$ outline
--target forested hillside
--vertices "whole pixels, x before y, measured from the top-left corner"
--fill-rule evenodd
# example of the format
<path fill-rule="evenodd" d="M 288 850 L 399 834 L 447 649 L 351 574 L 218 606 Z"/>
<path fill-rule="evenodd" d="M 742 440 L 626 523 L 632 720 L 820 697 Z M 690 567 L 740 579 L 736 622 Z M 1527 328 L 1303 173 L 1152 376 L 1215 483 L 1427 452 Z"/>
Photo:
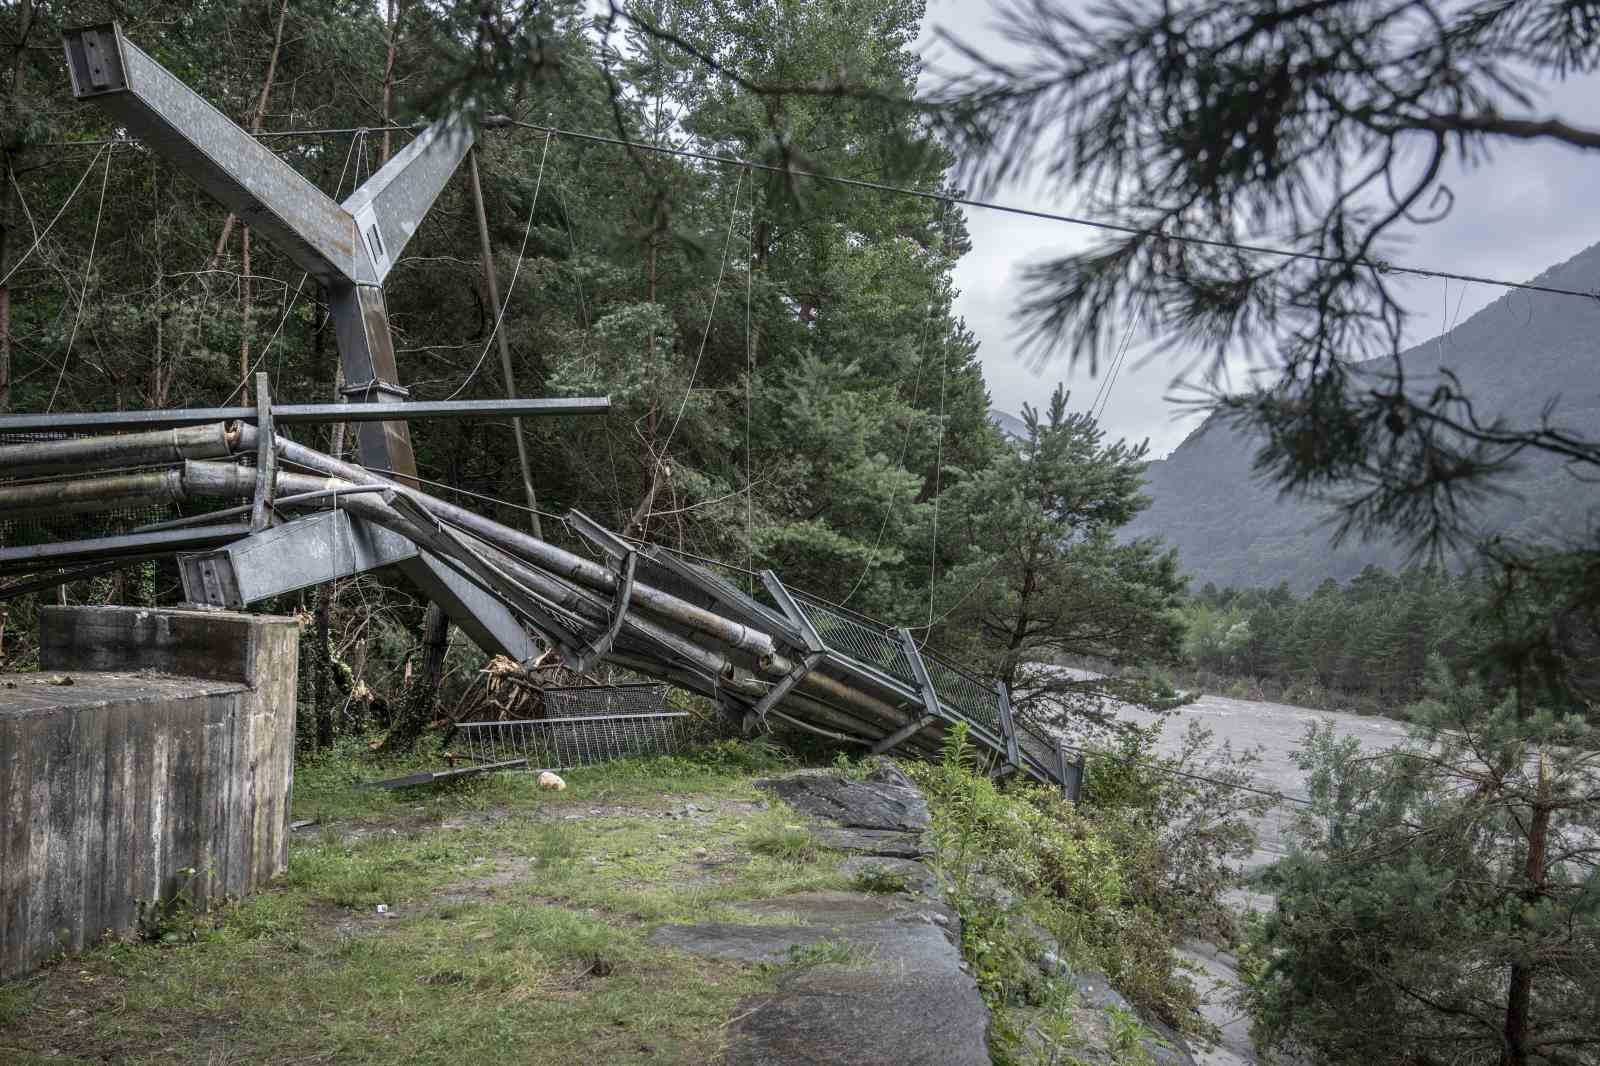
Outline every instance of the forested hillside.
<path fill-rule="evenodd" d="M 1390 542 L 1328 544 L 1328 524 L 1333 508 L 1313 500 L 1283 498 L 1252 471 L 1255 442 L 1212 418 L 1164 460 L 1152 462 L 1147 476 L 1152 505 L 1129 526 L 1129 534 L 1162 535 L 1179 550 L 1181 568 L 1198 583 L 1264 588 L 1286 580 L 1295 591 L 1307 592 L 1327 577 L 1346 582 L 1369 565 L 1398 569 L 1404 554 Z M 1484 416 L 1500 414 L 1519 422 L 1534 422 L 1548 403 L 1557 422 L 1581 431 L 1600 425 L 1600 379 L 1595 372 L 1596 343 L 1600 335 L 1600 303 L 1512 290 L 1444 335 L 1402 354 L 1408 385 L 1423 395 L 1438 382 L 1441 369 L 1454 370 Z M 1506 483 L 1513 492 L 1483 499 L 1479 519 L 1484 529 L 1535 539 L 1560 539 L 1583 530 L 1600 512 L 1600 486 L 1572 477 L 1556 459 L 1530 457 Z M 1539 276 L 1540 282 L 1587 291 L 1600 289 L 1599 244 Z M 1389 373 L 1388 360 L 1366 364 L 1371 373 Z"/>

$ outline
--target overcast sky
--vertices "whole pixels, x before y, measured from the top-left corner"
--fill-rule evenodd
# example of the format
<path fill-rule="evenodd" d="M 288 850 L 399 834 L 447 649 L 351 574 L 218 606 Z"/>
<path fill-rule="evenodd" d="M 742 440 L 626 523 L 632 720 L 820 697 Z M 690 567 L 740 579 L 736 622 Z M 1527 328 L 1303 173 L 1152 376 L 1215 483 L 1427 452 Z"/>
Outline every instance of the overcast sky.
<path fill-rule="evenodd" d="M 1476 275 L 1526 280 L 1600 240 L 1600 155 L 1547 144 L 1529 144 L 1501 150 L 1487 168 L 1445 175 L 1456 196 L 1454 212 L 1442 223 L 1412 230 L 1412 244 L 1394 259 Z M 1088 405 L 1100 384 L 1083 367 L 1070 368 L 1062 361 L 1035 371 L 1018 356 L 1010 317 L 1018 294 L 1018 273 L 1022 265 L 1089 246 L 1094 236 L 1081 228 L 972 208 L 966 211 L 974 248 L 956 268 L 957 308 L 982 343 L 980 354 L 995 406 L 1016 414 L 1025 401 L 1038 405 L 1060 379 L 1072 388 L 1075 407 Z M 1153 456 L 1165 456 L 1195 426 L 1194 418 L 1166 400 L 1185 353 L 1156 356 L 1135 367 L 1135 356 L 1151 352 L 1148 340 L 1143 351 L 1135 350 L 1118 376 L 1102 420 L 1113 436 L 1151 440 Z M 1420 279 L 1405 283 L 1402 296 L 1416 315 L 1411 324 L 1413 343 L 1437 334 L 1447 318 L 1453 325 L 1504 293 L 1500 288 Z M 926 27 L 943 29 L 1002 57 L 1009 53 L 992 27 L 996 6 L 986 0 L 929 0 Z M 1550 88 L 1548 110 L 1577 119 L 1594 113 L 1600 77 Z M 1003 203 L 1071 214 L 1081 205 L 1021 187 L 1003 190 L 993 198 Z M 936 67 L 954 70 L 958 61 L 924 34 L 926 58 Z"/>

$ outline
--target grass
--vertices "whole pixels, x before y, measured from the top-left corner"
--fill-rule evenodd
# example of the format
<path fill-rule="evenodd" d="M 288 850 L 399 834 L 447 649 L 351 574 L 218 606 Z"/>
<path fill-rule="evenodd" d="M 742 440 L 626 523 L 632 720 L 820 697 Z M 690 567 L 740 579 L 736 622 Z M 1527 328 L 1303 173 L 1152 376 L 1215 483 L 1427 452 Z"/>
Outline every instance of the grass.
<path fill-rule="evenodd" d="M 715 1062 L 740 1000 L 772 989 L 775 970 L 693 958 L 648 943 L 650 930 L 665 921 L 761 921 L 731 904 L 795 892 L 847 887 L 836 855 L 783 827 L 798 824 L 792 811 L 760 809 L 752 768 L 726 752 L 718 761 L 652 760 L 569 774 L 566 792 L 540 792 L 526 774 L 505 774 L 426 791 L 392 792 L 360 787 L 360 782 L 394 774 L 395 766 L 326 758 L 296 776 L 295 818 L 319 818 L 321 825 L 294 834 L 288 871 L 272 888 L 207 915 L 173 916 L 175 935 L 108 944 L 59 963 L 27 981 L 0 986 L 0 1062 L 24 1064 L 116 1061 L 127 1064 L 333 1062 L 356 1064 L 567 1063 L 577 1057 L 619 1063 Z M 791 964 L 850 963 L 822 945 Z"/>

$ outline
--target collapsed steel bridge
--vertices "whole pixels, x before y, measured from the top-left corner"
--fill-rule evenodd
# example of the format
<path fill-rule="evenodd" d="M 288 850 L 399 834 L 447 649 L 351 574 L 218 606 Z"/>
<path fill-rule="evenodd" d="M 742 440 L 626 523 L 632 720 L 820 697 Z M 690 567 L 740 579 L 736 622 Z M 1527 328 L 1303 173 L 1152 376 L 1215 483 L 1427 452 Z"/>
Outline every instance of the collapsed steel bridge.
<path fill-rule="evenodd" d="M 270 405 L 264 375 L 258 382 L 259 410 L 237 421 L 195 425 L 193 411 L 141 412 L 141 423 L 172 423 L 161 428 L 0 444 L 0 480 L 0 491 L 0 513 L 10 518 L 196 505 L 212 509 L 110 536 L 0 548 L 0 573 L 31 575 L 5 589 L 38 588 L 136 560 L 175 555 L 187 601 L 237 610 L 301 589 L 378 570 L 398 571 L 435 602 L 483 649 L 526 663 L 551 654 L 580 672 L 603 661 L 698 692 L 752 730 L 774 722 L 882 751 L 937 755 L 947 729 L 961 721 L 1000 773 L 1020 772 L 1046 784 L 1075 785 L 1077 774 L 1057 741 L 1013 716 L 1005 687 L 919 645 L 911 635 L 785 585 L 771 569 L 760 574 L 766 599 L 754 597 L 714 572 L 660 547 L 624 539 L 577 510 L 565 522 L 595 553 L 590 559 L 277 433 L 273 416 L 296 411 Z M 447 414 L 485 408 L 542 414 L 604 411 L 603 401 L 470 402 Z M 83 414 L 57 421 L 77 432 L 125 424 L 126 414 Z M 361 410 L 369 418 L 439 414 L 422 403 Z M 0 440 L 38 429 L 35 416 L 0 417 Z M 347 417 L 349 407 L 319 417 Z"/>
<path fill-rule="evenodd" d="M 28 575 L 0 590 L 0 599 L 122 567 L 134 560 L 176 556 L 187 600 L 197 604 L 240 609 L 296 590 L 375 570 L 399 571 L 482 648 L 525 664 L 551 653 L 579 671 L 603 661 L 701 693 L 752 730 L 773 721 L 882 752 L 937 753 L 949 728 L 963 721 L 998 773 L 1017 773 L 1076 792 L 1083 763 L 1069 764 L 1060 741 L 1014 718 L 1005 687 L 918 645 L 910 634 L 788 587 L 771 570 L 761 573 L 765 601 L 661 548 L 627 541 L 577 511 L 566 522 L 596 555 L 586 558 L 419 490 L 407 420 L 496 415 L 510 419 L 531 498 L 520 418 L 604 413 L 605 398 L 517 400 L 503 331 L 499 335 L 508 400 L 413 403 L 399 380 L 382 284 L 421 222 L 475 143 L 474 123 L 454 114 L 429 126 L 341 203 L 335 202 L 107 23 L 68 31 L 63 42 L 75 97 L 107 111 L 124 130 L 188 175 L 321 283 L 328 295 L 349 403 L 276 406 L 265 375 L 257 375 L 254 407 L 0 416 L 0 532 L 14 518 L 189 506 L 194 513 L 86 538 L 0 546 L 0 574 Z M 359 466 L 290 440 L 287 427 L 314 422 L 355 423 Z M 474 189 L 489 292 L 496 288 L 474 165 Z"/>

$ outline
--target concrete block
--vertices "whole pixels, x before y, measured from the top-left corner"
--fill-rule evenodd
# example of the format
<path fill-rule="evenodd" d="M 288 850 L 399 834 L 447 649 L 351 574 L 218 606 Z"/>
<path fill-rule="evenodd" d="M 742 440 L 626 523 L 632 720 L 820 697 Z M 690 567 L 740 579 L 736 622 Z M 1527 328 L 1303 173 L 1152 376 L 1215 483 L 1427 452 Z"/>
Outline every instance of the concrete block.
<path fill-rule="evenodd" d="M 293 757 L 298 635 L 293 619 L 211 611 L 120 608 L 52 608 L 43 613 L 41 673 L 0 675 L 0 980 L 25 974 L 59 951 L 78 951 L 108 932 L 125 934 L 137 925 L 137 901 L 167 899 L 183 891 L 199 906 L 253 890 L 286 868 Z"/>

